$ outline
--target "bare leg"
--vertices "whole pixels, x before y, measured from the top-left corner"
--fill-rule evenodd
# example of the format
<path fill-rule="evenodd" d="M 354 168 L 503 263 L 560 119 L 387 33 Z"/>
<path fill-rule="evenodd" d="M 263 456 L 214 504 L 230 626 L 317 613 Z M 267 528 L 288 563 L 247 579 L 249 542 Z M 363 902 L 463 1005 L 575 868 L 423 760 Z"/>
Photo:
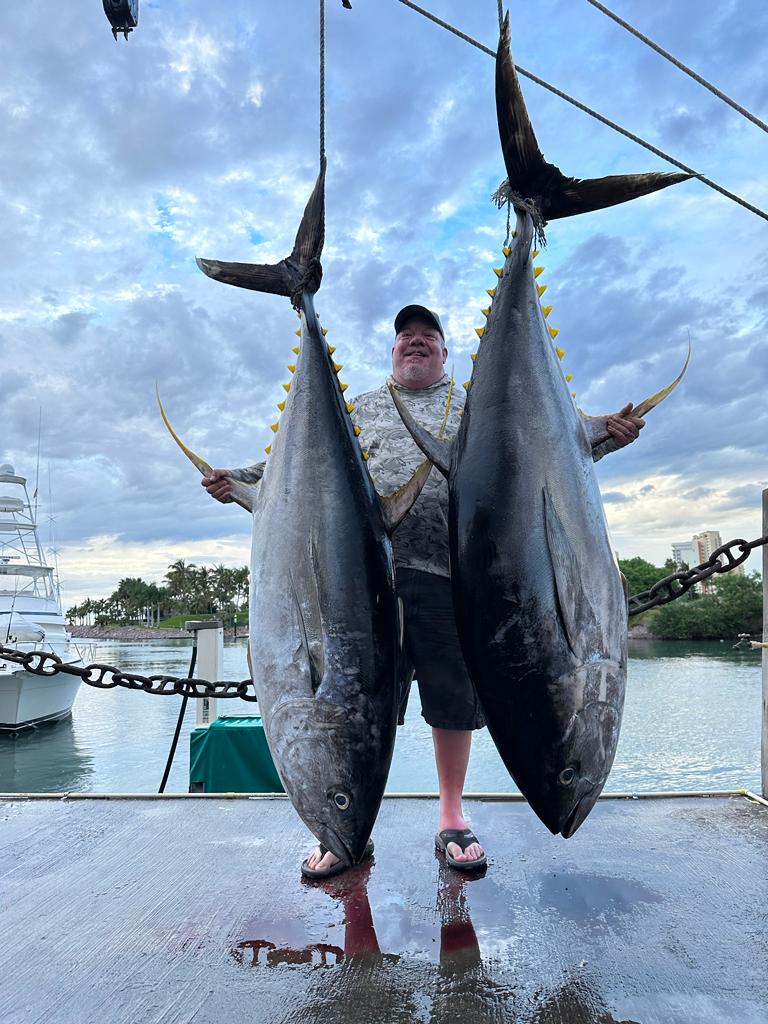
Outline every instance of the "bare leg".
<path fill-rule="evenodd" d="M 439 812 L 439 830 L 450 828 L 463 829 L 469 827 L 462 812 L 462 795 L 469 759 L 472 737 L 471 731 L 432 728 L 438 777 L 440 801 Z M 455 843 L 449 843 L 448 850 L 455 859 L 461 861 L 473 861 L 483 856 L 483 848 L 478 844 L 471 844 L 463 854 Z M 315 869 L 326 870 L 337 862 L 335 855 L 329 851 L 323 856 L 317 846 L 308 857 L 308 865 Z"/>
<path fill-rule="evenodd" d="M 432 728 L 438 778 L 440 802 L 439 811 L 439 830 L 448 829 L 463 829 L 469 827 L 463 815 L 462 804 L 462 795 L 468 764 L 472 738 L 472 731 Z M 448 843 L 448 851 L 457 861 L 474 861 L 483 855 L 483 848 L 477 843 L 472 843 L 463 854 L 456 843 Z"/>

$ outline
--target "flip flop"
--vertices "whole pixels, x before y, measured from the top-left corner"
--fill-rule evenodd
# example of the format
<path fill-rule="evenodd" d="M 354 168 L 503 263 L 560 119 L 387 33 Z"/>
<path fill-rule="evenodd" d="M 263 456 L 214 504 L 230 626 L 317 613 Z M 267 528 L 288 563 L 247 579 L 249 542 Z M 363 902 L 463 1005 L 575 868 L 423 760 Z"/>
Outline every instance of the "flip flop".
<path fill-rule="evenodd" d="M 436 847 L 443 853 L 448 864 L 457 870 L 468 871 L 477 869 L 486 865 L 487 861 L 485 854 L 472 861 L 458 861 L 446 851 L 449 843 L 456 843 L 463 853 L 471 844 L 480 842 L 470 828 L 466 829 L 445 829 L 436 834 L 435 839 Z"/>
<path fill-rule="evenodd" d="M 353 866 L 342 861 L 338 861 L 325 870 L 319 870 L 309 867 L 307 858 L 301 865 L 301 874 L 308 879 L 324 879 L 332 877 L 342 873 Z M 374 846 L 373 841 L 369 839 L 360 862 L 361 863 L 371 858 L 374 851 Z M 319 847 L 323 856 L 329 851 L 321 843 Z"/>

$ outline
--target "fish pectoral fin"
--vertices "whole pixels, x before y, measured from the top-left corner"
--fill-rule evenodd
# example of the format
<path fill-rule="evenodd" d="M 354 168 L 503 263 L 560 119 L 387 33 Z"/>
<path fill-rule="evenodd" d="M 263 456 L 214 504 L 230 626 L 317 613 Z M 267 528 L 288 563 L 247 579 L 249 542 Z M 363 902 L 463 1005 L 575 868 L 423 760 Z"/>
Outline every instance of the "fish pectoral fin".
<path fill-rule="evenodd" d="M 690 178 L 693 174 L 656 172 L 641 174 L 618 175 L 586 180 L 565 176 L 559 168 L 545 160 L 538 145 L 528 114 L 511 54 L 509 14 L 507 13 L 501 30 L 496 62 L 496 97 L 498 126 L 508 180 L 499 193 L 507 189 L 514 205 L 514 197 L 534 202 L 544 221 L 600 209 L 628 201 Z"/>
<path fill-rule="evenodd" d="M 210 278 L 235 286 L 293 298 L 300 289 L 315 293 L 319 288 L 322 277 L 321 257 L 324 241 L 324 191 L 326 163 L 324 158 L 312 193 L 306 205 L 291 254 L 276 264 L 239 263 L 197 258 L 197 266 Z"/>
<path fill-rule="evenodd" d="M 427 459 L 418 468 L 411 478 L 393 493 L 386 496 L 378 495 L 385 527 L 388 533 L 392 534 L 406 516 L 417 499 L 431 471 L 433 463 Z"/>
<path fill-rule="evenodd" d="M 451 443 L 436 437 L 426 430 L 418 425 L 391 382 L 388 385 L 395 405 L 404 424 L 412 436 L 415 442 L 433 464 L 447 477 L 449 472 L 451 453 Z"/>
<path fill-rule="evenodd" d="M 307 660 L 312 693 L 316 694 L 322 682 L 324 671 L 324 652 L 322 640 L 322 624 L 316 590 L 311 595 L 305 611 L 302 607 L 292 574 L 289 571 L 289 583 L 302 638 L 302 642 Z"/>
<path fill-rule="evenodd" d="M 557 606 L 568 644 L 575 657 L 583 661 L 582 651 L 589 636 L 599 625 L 594 609 L 582 584 L 582 576 L 577 556 L 548 489 L 543 487 L 543 508 L 547 543 L 555 585 Z"/>
<path fill-rule="evenodd" d="M 169 432 L 179 447 L 203 476 L 209 476 L 213 471 L 212 467 L 203 459 L 184 444 L 171 425 L 163 406 L 159 393 L 159 387 L 156 383 L 156 395 L 162 419 Z M 230 490 L 233 501 L 251 513 L 254 507 L 256 485 L 248 485 L 229 476 L 230 484 Z"/>
<path fill-rule="evenodd" d="M 665 387 L 642 401 L 632 409 L 631 416 L 636 417 L 644 417 L 650 411 L 659 405 L 680 383 L 688 368 L 692 352 L 691 346 L 689 341 L 687 356 L 683 367 L 675 379 Z M 580 416 L 592 448 L 608 440 L 611 436 L 606 428 L 607 421 L 613 414 L 597 416 L 591 416 L 579 409 Z"/>

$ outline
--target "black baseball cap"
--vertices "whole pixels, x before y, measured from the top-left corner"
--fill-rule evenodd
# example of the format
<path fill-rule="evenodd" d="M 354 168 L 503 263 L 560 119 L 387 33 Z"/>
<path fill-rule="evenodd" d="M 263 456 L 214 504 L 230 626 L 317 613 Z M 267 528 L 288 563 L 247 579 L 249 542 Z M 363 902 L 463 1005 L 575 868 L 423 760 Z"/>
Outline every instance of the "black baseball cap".
<path fill-rule="evenodd" d="M 415 317 L 421 317 L 436 327 L 444 341 L 445 339 L 444 331 L 439 317 L 436 313 L 421 305 L 415 304 L 411 304 L 402 308 L 396 316 L 394 322 L 395 335 L 397 335 L 408 320 Z"/>

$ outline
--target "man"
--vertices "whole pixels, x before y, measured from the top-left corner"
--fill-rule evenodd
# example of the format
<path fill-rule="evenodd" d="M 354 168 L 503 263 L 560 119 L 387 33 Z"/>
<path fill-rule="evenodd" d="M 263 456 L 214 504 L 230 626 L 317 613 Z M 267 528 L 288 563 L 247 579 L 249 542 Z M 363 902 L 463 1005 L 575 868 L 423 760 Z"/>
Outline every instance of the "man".
<path fill-rule="evenodd" d="M 462 796 L 473 732 L 485 723 L 460 651 L 451 598 L 448 539 L 448 488 L 443 475 L 433 471 L 413 508 L 392 537 L 398 591 L 405 609 L 405 647 L 419 687 L 423 716 L 432 729 L 439 788 L 439 828 L 436 842 L 452 866 L 465 870 L 485 865 L 485 854 L 463 815 Z M 422 305 L 407 305 L 396 315 L 391 380 L 417 421 L 437 435 L 444 417 L 450 387 L 444 368 L 448 354 L 440 318 Z M 392 493 L 411 476 L 425 458 L 401 421 L 386 385 L 353 399 L 353 422 L 361 428 L 360 442 L 369 453 L 368 466 L 380 494 Z M 607 421 L 611 439 L 593 451 L 594 460 L 635 440 L 645 421 L 632 415 L 631 402 Z M 263 464 L 238 470 L 216 470 L 201 482 L 212 496 L 222 502 L 231 501 L 228 476 L 251 483 L 261 477 Z M 316 847 L 304 863 L 314 877 L 322 877 L 337 866 L 337 857 Z M 447 439 L 456 434 L 465 395 L 459 390 L 453 392 L 445 433 Z M 401 707 L 401 724 L 408 696 L 406 691 Z"/>

